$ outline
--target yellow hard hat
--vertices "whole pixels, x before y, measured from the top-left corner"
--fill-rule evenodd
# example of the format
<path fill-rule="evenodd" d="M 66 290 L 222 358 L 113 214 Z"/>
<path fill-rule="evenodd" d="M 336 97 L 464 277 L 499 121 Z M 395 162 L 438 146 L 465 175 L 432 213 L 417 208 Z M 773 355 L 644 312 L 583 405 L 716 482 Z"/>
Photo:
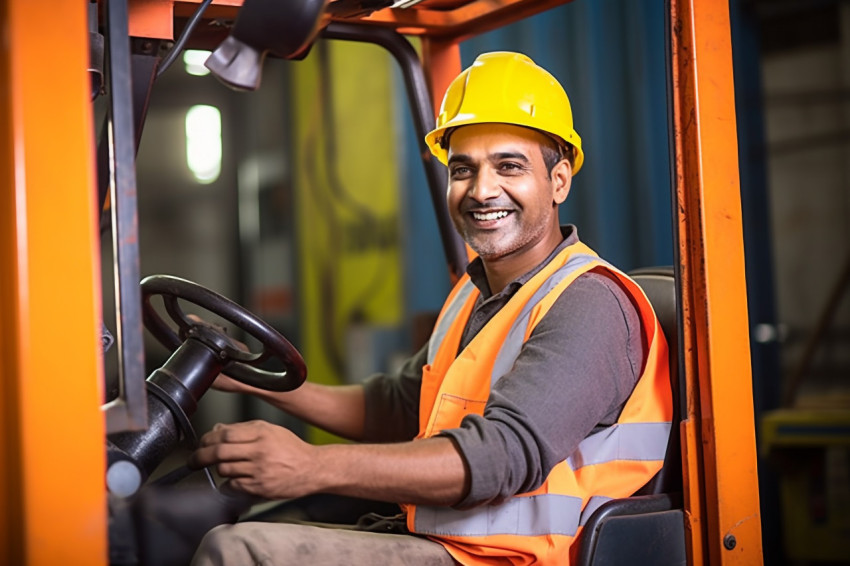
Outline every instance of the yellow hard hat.
<path fill-rule="evenodd" d="M 484 123 L 506 123 L 532 128 L 543 132 L 575 148 L 575 160 L 573 173 L 579 172 L 584 160 L 580 138 L 574 129 L 570 102 L 563 88 L 551 74 L 537 65 L 524 54 L 508 52 L 494 52 L 481 55 L 451 83 L 445 94 L 436 123 L 436 128 L 425 136 L 425 140 L 434 156 L 445 165 L 448 159 L 448 147 L 446 135 L 451 129 L 465 125 Z"/>

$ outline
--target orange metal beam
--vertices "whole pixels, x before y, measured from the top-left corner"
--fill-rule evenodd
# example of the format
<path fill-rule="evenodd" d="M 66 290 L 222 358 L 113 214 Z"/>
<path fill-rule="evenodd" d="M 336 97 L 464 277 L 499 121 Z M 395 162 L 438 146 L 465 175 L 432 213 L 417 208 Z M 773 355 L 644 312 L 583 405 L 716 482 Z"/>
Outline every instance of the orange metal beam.
<path fill-rule="evenodd" d="M 683 454 L 685 458 L 685 495 L 688 514 L 692 563 L 762 565 L 760 522 L 744 264 L 730 34 L 728 8 L 712 0 L 672 0 L 674 104 L 678 232 L 683 298 L 685 372 L 688 391 L 688 416 L 683 428 Z"/>
<path fill-rule="evenodd" d="M 100 412 L 102 374 L 99 333 L 100 292 L 94 188 L 92 116 L 88 76 L 87 3 L 76 0 L 56 0 L 49 5 L 31 0 L 5 0 L 0 7 L 0 170 L 0 422 L 0 564 L 31 566 L 64 565 L 96 566 L 107 562 L 107 544 L 103 418 Z"/>
<path fill-rule="evenodd" d="M 573 0 L 476 0 L 450 10 L 430 10 L 419 7 L 412 9 L 384 9 L 362 18 L 362 22 L 392 27 L 403 33 L 415 35 L 425 35 L 458 41 L 504 26 L 512 22 L 527 18 Z"/>
<path fill-rule="evenodd" d="M 128 0 L 129 36 L 134 37 L 139 37 L 174 40 L 174 16 L 189 17 L 203 0 Z M 235 18 L 244 0 L 214 0 L 204 15 L 204 19 L 209 21 L 215 19 L 231 20 Z"/>
<path fill-rule="evenodd" d="M 435 39 L 425 36 L 422 40 L 422 61 L 431 94 L 432 104 L 436 118 L 440 112 L 443 97 L 451 82 L 459 75 L 462 70 L 459 42 L 455 40 L 443 40 Z M 475 252 L 467 245 L 465 246 L 468 260 L 475 258 Z M 458 276 L 450 270 L 450 277 L 452 286 L 457 282 Z"/>
<path fill-rule="evenodd" d="M 382 9 L 367 16 L 348 18 L 332 18 L 336 21 L 367 24 L 393 28 L 403 34 L 428 36 L 446 41 L 459 41 L 531 16 L 573 0 L 476 0 L 451 9 L 428 9 L 427 2 L 410 9 Z M 130 23 L 129 30 L 131 36 L 161 39 L 174 39 L 174 17 L 189 17 L 203 0 L 129 0 Z M 204 19 L 234 20 L 244 0 L 214 0 L 204 15 Z"/>
<path fill-rule="evenodd" d="M 423 65 L 431 95 L 435 118 L 439 114 L 443 96 L 449 85 L 461 71 L 461 61 L 459 45 L 457 41 L 449 41 L 445 42 L 423 37 L 422 44 L 422 55 Z"/>

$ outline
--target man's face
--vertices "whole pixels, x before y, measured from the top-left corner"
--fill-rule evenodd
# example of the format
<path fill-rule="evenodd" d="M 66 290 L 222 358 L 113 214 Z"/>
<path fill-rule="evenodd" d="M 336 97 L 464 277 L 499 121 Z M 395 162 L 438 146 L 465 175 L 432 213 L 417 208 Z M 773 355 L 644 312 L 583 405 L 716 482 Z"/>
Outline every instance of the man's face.
<path fill-rule="evenodd" d="M 476 124 L 458 128 L 450 136 L 448 158 L 449 182 L 447 198 L 448 206 L 455 227 L 473 250 L 486 260 L 494 260 L 535 247 L 558 230 L 557 207 L 567 196 L 571 172 L 566 162 L 561 162 L 550 178 L 539 147 L 547 141 L 544 135 L 534 130 L 508 124 Z"/>

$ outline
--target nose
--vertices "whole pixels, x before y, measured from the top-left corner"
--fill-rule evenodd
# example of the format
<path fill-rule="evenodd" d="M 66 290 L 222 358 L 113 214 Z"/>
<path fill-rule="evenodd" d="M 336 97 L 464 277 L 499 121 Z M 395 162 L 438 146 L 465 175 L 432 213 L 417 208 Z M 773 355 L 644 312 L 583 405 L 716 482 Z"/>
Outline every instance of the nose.
<path fill-rule="evenodd" d="M 479 202 L 484 202 L 490 199 L 496 198 L 501 194 L 502 190 L 499 177 L 494 170 L 489 167 L 480 168 L 469 187 L 468 196 L 473 199 Z"/>

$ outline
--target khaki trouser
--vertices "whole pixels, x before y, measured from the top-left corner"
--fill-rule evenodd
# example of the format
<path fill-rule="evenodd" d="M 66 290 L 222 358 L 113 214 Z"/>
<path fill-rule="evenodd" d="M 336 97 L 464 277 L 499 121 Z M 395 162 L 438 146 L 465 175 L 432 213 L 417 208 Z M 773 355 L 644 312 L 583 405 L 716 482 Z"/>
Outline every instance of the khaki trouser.
<path fill-rule="evenodd" d="M 246 522 L 216 527 L 206 534 L 193 559 L 192 566 L 289 566 L 293 565 L 324 566 L 341 565 L 350 566 L 368 565 L 393 566 L 411 565 L 420 566 L 453 566 L 457 564 L 446 550 L 438 543 L 414 535 L 377 533 L 338 528 L 332 525 L 322 526 L 280 523 Z"/>

